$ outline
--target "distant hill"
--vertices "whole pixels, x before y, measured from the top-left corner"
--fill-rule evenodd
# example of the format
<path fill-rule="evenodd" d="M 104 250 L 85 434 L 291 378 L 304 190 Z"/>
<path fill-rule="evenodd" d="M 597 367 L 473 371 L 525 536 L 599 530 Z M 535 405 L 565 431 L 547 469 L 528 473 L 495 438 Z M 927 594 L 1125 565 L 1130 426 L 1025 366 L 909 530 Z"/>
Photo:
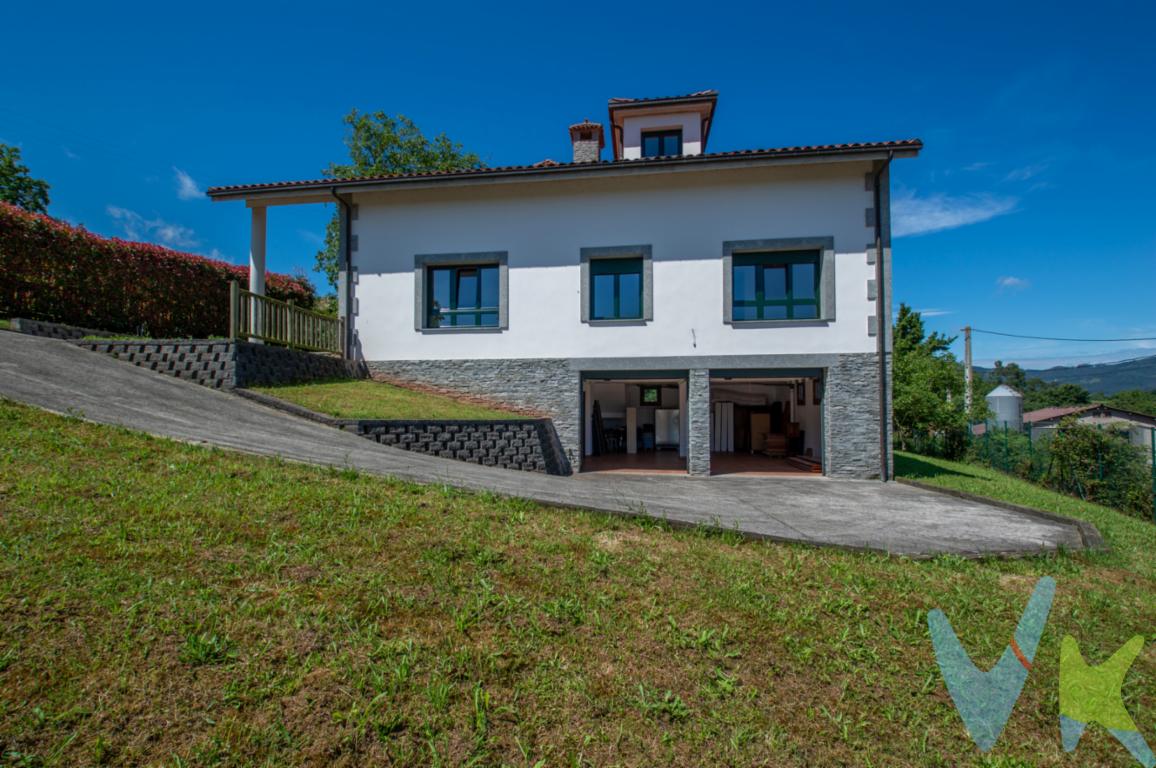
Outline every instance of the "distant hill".
<path fill-rule="evenodd" d="M 1156 355 L 1113 363 L 1086 364 L 1074 366 L 1062 366 L 1041 370 L 1024 369 L 1028 378 L 1039 378 L 1047 382 L 1077 384 L 1094 394 L 1112 395 L 1125 390 L 1149 390 L 1156 389 Z M 985 374 L 991 370 L 976 367 L 977 372 L 982 370 Z"/>

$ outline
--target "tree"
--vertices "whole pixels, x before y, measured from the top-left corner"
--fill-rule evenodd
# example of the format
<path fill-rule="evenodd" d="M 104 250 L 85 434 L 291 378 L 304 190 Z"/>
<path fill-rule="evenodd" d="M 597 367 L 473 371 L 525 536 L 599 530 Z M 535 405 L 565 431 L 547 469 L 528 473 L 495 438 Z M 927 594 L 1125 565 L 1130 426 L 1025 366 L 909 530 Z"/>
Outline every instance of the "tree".
<path fill-rule="evenodd" d="M 937 436 L 943 439 L 945 451 L 954 455 L 962 449 L 970 417 L 982 420 L 985 410 L 981 399 L 973 397 L 973 414 L 968 414 L 965 405 L 965 380 L 963 368 L 948 349 L 955 339 L 933 332 L 930 336 L 926 335 L 921 315 L 905 304 L 901 304 L 894 332 L 893 381 L 893 416 L 895 431 L 901 449 L 906 450 L 910 440 L 916 436 Z"/>
<path fill-rule="evenodd" d="M 21 163 L 21 152 L 19 148 L 0 143 L 0 201 L 6 202 L 35 213 L 47 213 L 49 198 L 48 194 L 49 186 L 47 182 L 32 177 L 27 167 Z"/>
<path fill-rule="evenodd" d="M 350 163 L 329 165 L 323 172 L 329 178 L 347 179 L 357 177 L 459 170 L 484 167 L 477 155 L 464 151 L 461 145 L 453 142 L 443 133 L 428 140 L 409 118 L 401 115 L 393 117 L 382 112 L 362 113 L 354 109 L 342 119 L 349 129 L 345 142 L 349 151 Z M 336 288 L 339 258 L 340 227 L 339 216 L 336 212 L 327 227 L 324 247 L 316 254 L 316 269 L 325 274 L 331 286 Z"/>
<path fill-rule="evenodd" d="M 1156 416 L 1156 389 L 1149 391 L 1135 389 L 1118 392 L 1105 400 L 1108 405 L 1121 409 L 1149 415 Z"/>
<path fill-rule="evenodd" d="M 1027 412 L 1043 408 L 1085 405 L 1092 403 L 1090 393 L 1082 386 L 1072 383 L 1059 383 L 1047 382 L 1038 378 L 1027 379 L 1023 395 L 1023 410 Z"/>
<path fill-rule="evenodd" d="M 1022 394 L 1026 387 L 1026 374 L 1018 364 L 1013 362 L 1005 365 L 1000 360 L 996 360 L 993 368 L 986 377 L 992 389 L 1002 384 L 1008 385 Z"/>

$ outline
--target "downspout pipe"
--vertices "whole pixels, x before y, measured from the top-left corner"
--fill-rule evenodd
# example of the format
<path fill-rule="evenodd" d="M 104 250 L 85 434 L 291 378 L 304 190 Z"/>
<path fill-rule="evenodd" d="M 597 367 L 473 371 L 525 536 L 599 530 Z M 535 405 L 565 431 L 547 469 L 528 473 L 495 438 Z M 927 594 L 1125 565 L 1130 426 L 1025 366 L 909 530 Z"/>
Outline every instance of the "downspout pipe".
<path fill-rule="evenodd" d="M 876 171 L 873 186 L 875 221 L 875 243 L 876 313 L 880 427 L 880 476 L 883 481 L 891 480 L 889 426 L 891 417 L 889 405 L 888 390 L 889 380 L 887 364 L 889 330 L 887 270 L 885 262 L 889 236 L 885 238 L 884 227 L 883 196 L 881 182 L 894 157 L 894 151 L 889 151 L 886 159 Z"/>
<path fill-rule="evenodd" d="M 344 337 L 342 341 L 343 355 L 347 360 L 353 357 L 352 340 L 353 327 L 352 320 L 353 297 L 352 286 L 351 231 L 352 207 L 337 191 L 335 187 L 330 187 L 329 192 L 342 208 L 342 213 L 340 217 L 339 254 L 339 275 L 345 274 L 344 280 L 339 279 L 339 289 L 342 293 L 341 299 L 344 306 Z"/>

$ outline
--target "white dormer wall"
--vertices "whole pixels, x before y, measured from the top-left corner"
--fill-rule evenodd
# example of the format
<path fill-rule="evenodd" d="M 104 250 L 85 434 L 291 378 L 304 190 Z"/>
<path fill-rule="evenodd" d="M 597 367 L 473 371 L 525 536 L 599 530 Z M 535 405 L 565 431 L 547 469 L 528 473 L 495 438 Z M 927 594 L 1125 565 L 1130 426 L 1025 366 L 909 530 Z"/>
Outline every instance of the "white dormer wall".
<path fill-rule="evenodd" d="M 702 115 L 698 112 L 659 114 L 631 116 L 622 119 L 623 142 L 622 159 L 638 159 L 642 157 L 642 133 L 654 130 L 675 129 L 682 129 L 682 155 L 695 155 L 702 154 Z"/>

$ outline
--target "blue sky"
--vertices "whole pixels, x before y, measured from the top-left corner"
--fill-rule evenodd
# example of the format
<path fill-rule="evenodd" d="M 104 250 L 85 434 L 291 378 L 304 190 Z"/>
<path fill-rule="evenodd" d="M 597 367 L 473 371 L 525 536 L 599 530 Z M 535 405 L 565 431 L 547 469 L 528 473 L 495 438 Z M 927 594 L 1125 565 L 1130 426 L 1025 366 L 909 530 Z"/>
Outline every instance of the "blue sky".
<path fill-rule="evenodd" d="M 5 10 L 8 73 L 0 84 L 0 141 L 18 145 L 35 174 L 52 183 L 50 212 L 100 233 L 148 240 L 241 263 L 247 255 L 248 217 L 242 203 L 209 203 L 200 192 L 209 185 L 317 177 L 327 163 L 344 160 L 342 115 L 353 107 L 409 115 L 427 134 L 445 132 L 491 164 L 516 164 L 569 156 L 567 125 L 586 117 L 604 121 L 608 97 L 666 95 L 716 87 L 721 95 L 711 150 L 918 137 L 927 144 L 920 159 L 897 162 L 893 172 L 895 297 L 925 312 L 929 328 L 955 334 L 964 324 L 998 331 L 1083 338 L 1156 336 L 1156 185 L 1156 48 L 1149 37 L 1156 19 L 1154 4 L 965 4 L 947 12 L 931 5 L 626 3 L 614 7 L 567 4 L 252 4 L 213 4 L 18 4 Z M 976 361 L 1014 360 L 1029 364 L 1112 359 L 1156 353 L 1156 342 L 1121 344 L 1050 343 L 976 336 Z M 310 270 L 328 212 L 320 207 L 274 209 L 268 219 L 271 268 Z"/>

